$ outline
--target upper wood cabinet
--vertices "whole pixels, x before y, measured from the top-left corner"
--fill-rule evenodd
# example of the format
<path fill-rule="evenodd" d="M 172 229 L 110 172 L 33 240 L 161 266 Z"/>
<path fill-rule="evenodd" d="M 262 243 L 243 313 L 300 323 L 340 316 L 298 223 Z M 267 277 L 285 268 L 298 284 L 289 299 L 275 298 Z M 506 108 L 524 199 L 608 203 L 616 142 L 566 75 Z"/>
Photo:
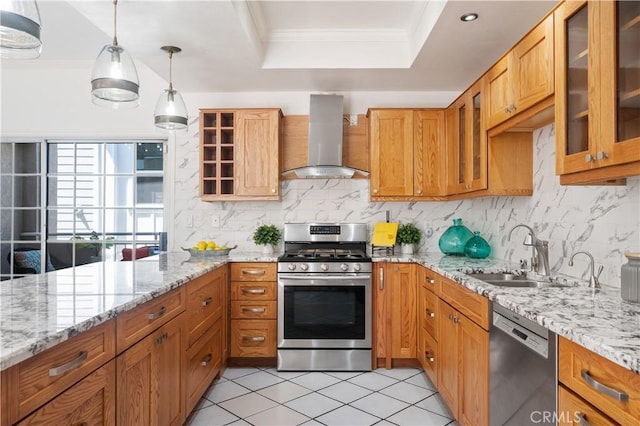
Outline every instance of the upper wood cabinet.
<path fill-rule="evenodd" d="M 487 86 L 485 97 L 486 121 L 487 129 L 491 128 L 539 102 L 554 93 L 554 66 L 553 62 L 554 34 L 554 17 L 551 13 L 491 68 L 485 75 Z"/>
<path fill-rule="evenodd" d="M 278 109 L 222 110 L 213 109 L 200 109 L 200 195 L 203 201 L 236 200 L 280 200 L 279 181 L 279 165 L 282 112 Z"/>
<path fill-rule="evenodd" d="M 482 100 L 484 79 L 480 79 L 451 105 L 447 110 L 447 194 L 458 194 L 480 190 L 487 188 L 487 141 L 483 118 L 483 109 Z"/>
<path fill-rule="evenodd" d="M 561 4 L 555 12 L 556 116 L 556 171 L 562 184 L 590 183 L 640 174 L 640 3 L 624 1 L 574 1 Z"/>
<path fill-rule="evenodd" d="M 370 158 L 371 178 L 370 192 L 371 200 L 390 200 L 419 199 L 423 197 L 438 197 L 446 194 L 444 175 L 445 165 L 445 123 L 443 110 L 379 109 L 370 109 L 368 112 L 370 129 Z"/>

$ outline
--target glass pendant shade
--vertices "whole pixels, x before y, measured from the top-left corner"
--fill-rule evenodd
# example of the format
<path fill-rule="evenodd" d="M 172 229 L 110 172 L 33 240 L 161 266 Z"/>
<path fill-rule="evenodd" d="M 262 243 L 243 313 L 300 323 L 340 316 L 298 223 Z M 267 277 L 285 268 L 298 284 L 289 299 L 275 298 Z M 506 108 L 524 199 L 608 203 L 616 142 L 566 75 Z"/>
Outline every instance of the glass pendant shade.
<path fill-rule="evenodd" d="M 137 71 L 133 60 L 127 51 L 118 44 L 116 32 L 117 26 L 117 0 L 113 0 L 114 8 L 114 35 L 112 44 L 104 46 L 100 52 L 93 67 L 91 79 L 92 91 L 92 100 L 94 104 L 115 109 L 137 107 L 139 103 L 139 81 Z"/>
<path fill-rule="evenodd" d="M 167 130 L 177 130 L 186 128 L 188 124 L 188 116 L 186 106 L 180 93 L 175 90 L 170 89 L 166 89 L 161 93 L 154 112 L 155 126 Z"/>
<path fill-rule="evenodd" d="M 41 27 L 39 10 L 35 0 L 0 0 L 0 58 L 7 59 L 33 59 L 40 57 L 41 47 L 40 33 Z"/>
<path fill-rule="evenodd" d="M 181 48 L 174 46 L 164 46 L 160 48 L 169 54 L 169 89 L 164 89 L 159 98 L 154 113 L 155 126 L 167 130 L 174 130 L 185 129 L 188 125 L 188 115 L 186 106 L 182 97 L 179 92 L 173 89 L 172 80 L 172 54 L 181 52 Z"/>
<path fill-rule="evenodd" d="M 93 103 L 101 106 L 110 107 L 115 109 L 124 108 L 133 108 L 139 105 L 139 84 L 138 75 L 133 60 L 129 54 L 122 46 L 112 44 L 104 46 L 97 58 L 93 68 L 91 80 L 92 90 L 92 97 Z"/>

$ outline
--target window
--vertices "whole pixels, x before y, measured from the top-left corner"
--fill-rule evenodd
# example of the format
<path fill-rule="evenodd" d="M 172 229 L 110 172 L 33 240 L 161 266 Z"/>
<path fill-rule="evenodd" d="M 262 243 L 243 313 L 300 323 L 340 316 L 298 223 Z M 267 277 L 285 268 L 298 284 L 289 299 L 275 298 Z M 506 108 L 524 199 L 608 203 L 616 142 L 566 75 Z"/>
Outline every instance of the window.
<path fill-rule="evenodd" d="M 163 185 L 164 141 L 93 141 L 57 140 L 44 143 L 2 143 L 2 164 L 0 168 L 0 182 L 2 189 L 0 248 L 3 260 L 1 276 L 5 278 L 30 272 L 16 269 L 5 254 L 20 249 L 32 248 L 40 250 L 42 264 L 50 263 L 50 268 L 60 269 L 105 259 L 120 259 L 122 248 L 157 244 L 158 235 L 163 229 Z"/>

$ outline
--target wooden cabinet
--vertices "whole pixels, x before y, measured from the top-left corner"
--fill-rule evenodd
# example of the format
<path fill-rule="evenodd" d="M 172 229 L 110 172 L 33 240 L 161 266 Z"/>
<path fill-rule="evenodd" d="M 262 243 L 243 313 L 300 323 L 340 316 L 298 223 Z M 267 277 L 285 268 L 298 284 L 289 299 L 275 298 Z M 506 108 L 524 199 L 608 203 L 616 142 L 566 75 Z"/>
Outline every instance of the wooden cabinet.
<path fill-rule="evenodd" d="M 234 110 L 200 109 L 200 196 L 203 201 L 234 200 L 280 200 L 279 179 L 280 138 L 282 130 L 281 122 L 282 114 L 279 109 L 240 109 Z"/>
<path fill-rule="evenodd" d="M 554 15 L 550 14 L 532 30 L 488 71 L 485 76 L 486 80 L 485 106 L 486 112 L 485 122 L 487 130 L 514 116 L 541 101 L 554 93 L 554 64 L 553 60 L 554 44 Z"/>
<path fill-rule="evenodd" d="M 437 282 L 439 319 L 438 324 L 438 372 L 437 386 L 444 400 L 460 424 L 479 425 L 489 424 L 489 304 L 487 299 L 441 276 Z"/>
<path fill-rule="evenodd" d="M 115 321 L 108 321 L 85 332 L 77 335 L 2 372 L 2 416 L 1 420 L 2 424 L 12 424 L 23 418 L 78 382 L 90 373 L 109 361 L 115 356 Z M 75 403 L 69 409 L 75 409 Z M 42 412 L 36 418 L 42 418 Z M 68 401 L 69 396 L 63 400 Z"/>
<path fill-rule="evenodd" d="M 186 296 L 185 287 L 183 286 L 175 290 L 153 299 L 135 308 L 121 314 L 116 317 L 117 329 L 117 335 L 116 346 L 118 354 L 134 344 L 160 326 L 166 323 L 183 312 L 184 312 Z"/>
<path fill-rule="evenodd" d="M 481 190 L 487 188 L 487 144 L 486 133 L 483 118 L 483 109 L 482 101 L 484 80 L 480 79 L 472 86 L 447 109 L 447 194 L 458 194 Z"/>
<path fill-rule="evenodd" d="M 230 356 L 236 358 L 252 357 L 269 358 L 276 356 L 277 340 L 276 311 L 277 307 L 276 280 L 276 263 L 232 263 L 231 268 L 231 316 L 230 339 Z"/>
<path fill-rule="evenodd" d="M 417 357 L 427 375 L 433 384 L 438 387 L 438 368 L 440 355 L 438 351 L 438 337 L 440 316 L 438 298 L 435 292 L 437 285 L 438 275 L 427 268 L 420 265 L 416 266 L 417 271 L 418 307 L 418 321 L 417 325 L 418 329 L 418 340 Z"/>
<path fill-rule="evenodd" d="M 378 276 L 376 280 L 376 341 L 375 356 L 378 360 L 377 364 L 383 361 L 386 368 L 392 368 L 392 359 L 415 359 L 417 347 L 417 328 L 416 321 L 417 295 L 415 273 L 415 264 L 409 263 L 377 263 L 376 267 Z"/>
<path fill-rule="evenodd" d="M 563 337 L 559 337 L 559 358 L 558 373 L 560 383 L 584 400 L 586 404 L 594 407 L 600 412 L 621 424 L 636 424 L 640 416 L 640 375 L 616 364 Z"/>
<path fill-rule="evenodd" d="M 186 398 L 186 413 L 191 412 L 211 383 L 221 370 L 225 358 L 223 342 L 227 335 L 222 331 L 227 324 L 225 320 L 227 303 L 226 298 L 226 292 L 228 273 L 228 267 L 225 265 L 187 283 L 186 296 L 186 334 L 187 338 L 185 386 Z"/>
<path fill-rule="evenodd" d="M 600 426 L 610 426 L 615 424 L 615 422 L 600 412 L 590 404 L 561 385 L 558 388 L 558 426 L 581 426 L 585 425 Z"/>
<path fill-rule="evenodd" d="M 368 114 L 369 119 L 371 184 L 370 194 L 371 200 L 394 200 L 431 198 L 446 195 L 446 186 L 444 175 L 446 161 L 445 152 L 445 119 L 443 110 L 383 109 L 369 109 Z"/>
<path fill-rule="evenodd" d="M 116 358 L 117 372 L 117 422 L 121 425 L 182 425 L 186 417 L 185 398 L 185 349 L 186 343 L 183 320 L 184 316 L 180 315 L 165 324 L 132 346 Z"/>
<path fill-rule="evenodd" d="M 589 183 L 640 175 L 640 6 L 637 2 L 617 1 L 563 2 L 556 11 L 556 170 L 562 184 Z"/>
<path fill-rule="evenodd" d="M 116 394 L 115 377 L 115 361 L 112 360 L 92 373 L 20 422 L 19 425 L 98 425 L 111 426 L 116 424 L 115 413 Z"/>
<path fill-rule="evenodd" d="M 439 359 L 438 370 L 438 388 L 443 398 L 460 423 L 472 425 L 487 425 L 489 418 L 489 333 L 470 319 L 441 299 L 439 303 L 439 312 L 441 317 L 439 335 L 442 336 L 438 342 Z"/>

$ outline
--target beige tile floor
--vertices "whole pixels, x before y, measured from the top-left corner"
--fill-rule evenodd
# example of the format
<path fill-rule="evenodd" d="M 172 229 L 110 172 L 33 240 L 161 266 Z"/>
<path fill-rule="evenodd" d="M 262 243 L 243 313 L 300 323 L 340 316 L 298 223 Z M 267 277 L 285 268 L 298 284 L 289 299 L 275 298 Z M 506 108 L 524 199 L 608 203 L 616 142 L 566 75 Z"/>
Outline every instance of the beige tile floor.
<path fill-rule="evenodd" d="M 187 422 L 189 426 L 240 425 L 275 425 L 279 426 L 308 425 L 409 425 L 432 426 L 457 425 L 433 385 L 420 369 L 402 368 L 388 370 L 380 369 L 370 372 L 279 372 L 272 368 L 228 368 L 222 377 L 210 387 Z"/>

